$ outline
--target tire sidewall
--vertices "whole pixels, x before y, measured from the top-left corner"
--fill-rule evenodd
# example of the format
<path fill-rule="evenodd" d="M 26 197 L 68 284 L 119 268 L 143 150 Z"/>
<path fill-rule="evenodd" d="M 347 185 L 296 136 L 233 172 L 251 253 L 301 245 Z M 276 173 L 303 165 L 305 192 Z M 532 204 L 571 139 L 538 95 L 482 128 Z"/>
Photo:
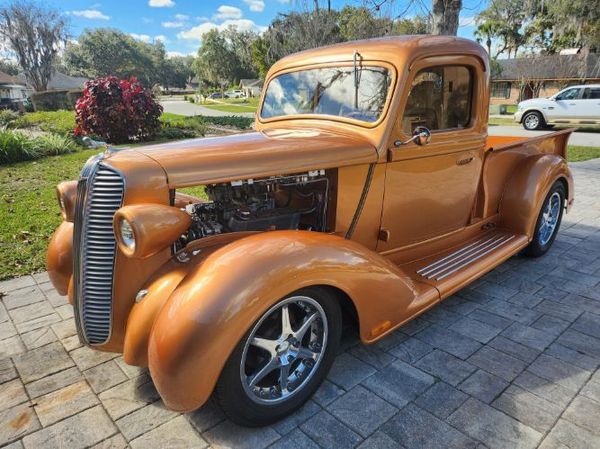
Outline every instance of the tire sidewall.
<path fill-rule="evenodd" d="M 544 127 L 545 123 L 543 117 L 539 112 L 535 111 L 528 111 L 523 117 L 522 122 L 525 129 L 533 131 L 534 130 L 538 130 Z M 533 115 L 534 115 L 538 117 L 538 124 L 536 127 L 532 128 L 528 127 L 526 123 L 526 121 L 527 117 Z"/>
<path fill-rule="evenodd" d="M 240 341 L 229 358 L 224 367 L 216 387 L 216 397 L 226 415 L 233 421 L 239 424 L 252 427 L 270 424 L 288 415 L 296 410 L 312 396 L 327 375 L 336 356 L 341 335 L 342 323 L 340 306 L 336 296 L 326 289 L 318 287 L 309 287 L 297 291 L 283 298 L 269 307 L 265 313 L 280 302 L 292 296 L 307 296 L 318 302 L 323 309 L 327 318 L 328 335 L 325 353 L 316 371 L 306 385 L 302 389 L 285 401 L 275 404 L 260 404 L 251 399 L 244 388 L 240 376 L 240 368 L 244 347 L 257 321 L 253 324 Z"/>
<path fill-rule="evenodd" d="M 545 254 L 551 247 L 558 233 L 562 220 L 566 198 L 566 192 L 562 183 L 558 181 L 555 182 L 545 198 L 540 209 L 535 228 L 534 236 L 528 248 L 528 254 L 535 256 L 539 256 Z M 561 202 L 559 210 L 559 215 L 557 223 L 552 235 L 545 245 L 541 245 L 540 240 L 540 229 L 543 218 L 543 212 L 549 200 L 555 192 L 559 192 Z"/>

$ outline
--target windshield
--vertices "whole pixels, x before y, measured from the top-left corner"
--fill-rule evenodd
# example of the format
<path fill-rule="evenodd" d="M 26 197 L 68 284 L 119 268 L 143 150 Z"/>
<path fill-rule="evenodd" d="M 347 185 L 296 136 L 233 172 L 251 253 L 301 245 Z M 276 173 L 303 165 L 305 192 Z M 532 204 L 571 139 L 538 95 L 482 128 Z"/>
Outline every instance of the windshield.
<path fill-rule="evenodd" d="M 272 79 L 268 85 L 261 112 L 261 118 L 268 118 L 304 114 L 313 114 L 343 117 L 368 122 L 376 122 L 382 114 L 386 100 L 390 83 L 390 77 L 387 69 L 380 67 L 360 67 L 355 72 L 353 67 L 330 67 L 297 71 L 280 75 Z"/>

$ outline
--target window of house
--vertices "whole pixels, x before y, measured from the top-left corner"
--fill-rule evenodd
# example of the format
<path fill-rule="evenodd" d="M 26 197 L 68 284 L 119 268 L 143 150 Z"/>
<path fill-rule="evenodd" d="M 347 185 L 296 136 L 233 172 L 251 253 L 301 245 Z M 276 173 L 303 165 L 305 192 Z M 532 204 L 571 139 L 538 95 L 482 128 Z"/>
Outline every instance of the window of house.
<path fill-rule="evenodd" d="M 568 89 L 558 94 L 555 98 L 555 99 L 559 101 L 562 100 L 570 100 L 577 99 L 579 96 L 580 89 L 578 88 L 571 88 L 573 89 Z"/>
<path fill-rule="evenodd" d="M 596 87 L 592 88 L 585 88 L 583 96 L 583 99 L 600 99 L 600 87 Z"/>
<path fill-rule="evenodd" d="M 511 90 L 511 82 L 493 82 L 491 88 L 491 98 L 498 98 L 509 99 Z"/>
<path fill-rule="evenodd" d="M 431 131 L 448 129 L 463 128 L 467 127 L 471 121 L 472 93 L 473 77 L 470 69 L 464 66 L 429 67 L 418 72 L 412 83 L 402 120 L 402 128 L 403 132 L 410 135 L 416 126 L 425 126 Z"/>

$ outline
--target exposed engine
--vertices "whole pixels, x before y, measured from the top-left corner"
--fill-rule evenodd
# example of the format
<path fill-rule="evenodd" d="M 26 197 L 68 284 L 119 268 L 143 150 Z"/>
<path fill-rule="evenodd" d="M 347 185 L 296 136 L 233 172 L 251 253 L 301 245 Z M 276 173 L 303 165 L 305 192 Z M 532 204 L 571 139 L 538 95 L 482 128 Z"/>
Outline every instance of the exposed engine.
<path fill-rule="evenodd" d="M 327 213 L 329 181 L 324 170 L 318 170 L 299 175 L 273 177 L 257 180 L 247 180 L 206 186 L 206 193 L 210 201 L 186 205 L 186 210 L 191 216 L 193 221 L 186 237 L 186 242 L 213 235 L 229 232 L 277 230 L 286 229 L 298 229 L 322 231 L 327 229 Z"/>

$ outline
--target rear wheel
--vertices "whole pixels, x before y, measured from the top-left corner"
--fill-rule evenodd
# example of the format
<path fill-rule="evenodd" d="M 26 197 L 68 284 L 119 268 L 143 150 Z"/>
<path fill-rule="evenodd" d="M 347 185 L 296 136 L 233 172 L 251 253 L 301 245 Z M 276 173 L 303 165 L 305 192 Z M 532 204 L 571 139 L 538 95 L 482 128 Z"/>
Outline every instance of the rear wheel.
<path fill-rule="evenodd" d="M 533 257 L 540 257 L 548 251 L 555 239 L 559 229 L 565 204 L 566 192 L 564 186 L 561 182 L 557 181 L 552 187 L 546 197 L 536 223 L 535 233 L 531 243 L 524 249 L 524 254 Z"/>
<path fill-rule="evenodd" d="M 325 377 L 333 362 L 339 345 L 342 321 L 340 308 L 337 298 L 325 289 L 313 287 L 300 290 L 285 298 L 266 311 L 239 343 L 226 364 L 219 380 L 216 391 L 217 398 L 227 416 L 236 423 L 247 426 L 262 426 L 275 422 L 296 410 L 314 393 Z"/>
<path fill-rule="evenodd" d="M 546 125 L 542 114 L 536 111 L 530 111 L 532 112 L 527 112 L 524 116 L 522 120 L 523 126 L 526 130 L 538 130 L 544 128 Z"/>

